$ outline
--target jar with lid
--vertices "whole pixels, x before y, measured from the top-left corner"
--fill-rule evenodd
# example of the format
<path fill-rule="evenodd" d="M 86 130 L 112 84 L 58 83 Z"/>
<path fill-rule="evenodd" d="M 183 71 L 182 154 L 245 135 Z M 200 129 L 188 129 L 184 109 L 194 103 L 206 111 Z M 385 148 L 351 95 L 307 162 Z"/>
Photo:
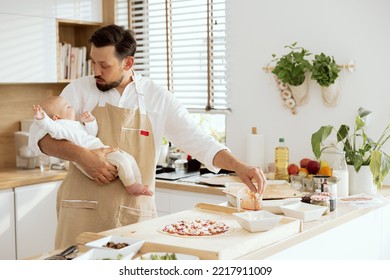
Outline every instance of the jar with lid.
<path fill-rule="evenodd" d="M 329 213 L 330 202 L 329 201 L 329 196 L 327 195 L 323 195 L 320 194 L 316 195 L 312 195 L 310 198 L 310 203 L 314 205 L 323 206 L 327 207 L 327 208 L 323 215 L 325 215 Z"/>
<path fill-rule="evenodd" d="M 345 157 L 345 153 L 342 148 L 338 147 L 336 143 L 329 143 L 329 147 L 325 148 L 322 153 L 321 160 L 325 160 L 331 165 L 332 169 L 332 176 L 337 178 L 337 186 L 338 192 L 337 197 L 344 197 L 348 196 L 349 192 L 349 175 Z"/>
<path fill-rule="evenodd" d="M 332 175 L 337 178 L 337 196 L 340 197 L 347 197 L 349 194 L 349 174 L 345 158 L 345 152 L 343 151 L 337 151 L 336 154 L 335 159 L 332 165 L 333 167 L 333 171 Z"/>
<path fill-rule="evenodd" d="M 335 211 L 336 209 L 337 191 L 337 184 L 329 182 L 327 182 L 326 186 L 325 184 L 325 189 L 328 194 L 329 194 L 330 202 L 330 212 Z"/>

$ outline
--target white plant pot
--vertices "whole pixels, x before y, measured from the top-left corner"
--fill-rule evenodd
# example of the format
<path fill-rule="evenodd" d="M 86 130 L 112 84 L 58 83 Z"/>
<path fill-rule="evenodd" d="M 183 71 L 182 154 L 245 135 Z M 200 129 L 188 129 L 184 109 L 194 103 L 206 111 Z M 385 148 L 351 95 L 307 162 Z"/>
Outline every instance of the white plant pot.
<path fill-rule="evenodd" d="M 352 165 L 348 165 L 349 177 L 349 194 L 351 195 L 356 194 L 360 194 L 375 195 L 377 192 L 377 188 L 373 180 L 373 176 L 369 166 L 362 166 L 360 169 L 358 173 L 357 173 Z"/>
<path fill-rule="evenodd" d="M 292 94 L 293 97 L 296 103 L 296 105 L 303 105 L 307 103 L 309 99 L 308 86 L 308 78 L 306 77 L 304 81 L 301 85 L 297 86 L 293 86 L 291 85 L 289 86 L 291 90 Z"/>

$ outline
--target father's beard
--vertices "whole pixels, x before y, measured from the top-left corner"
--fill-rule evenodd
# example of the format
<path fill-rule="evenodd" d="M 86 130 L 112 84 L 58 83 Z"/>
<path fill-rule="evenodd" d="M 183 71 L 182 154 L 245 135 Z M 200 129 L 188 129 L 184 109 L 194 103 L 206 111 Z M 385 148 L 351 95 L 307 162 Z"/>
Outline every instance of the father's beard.
<path fill-rule="evenodd" d="M 96 85 L 99 90 L 104 92 L 107 91 L 108 91 L 118 86 L 119 86 L 123 79 L 123 77 L 120 78 L 120 79 L 116 81 L 111 83 L 101 84 L 96 81 Z M 103 80 L 96 76 L 95 76 L 95 80 Z"/>

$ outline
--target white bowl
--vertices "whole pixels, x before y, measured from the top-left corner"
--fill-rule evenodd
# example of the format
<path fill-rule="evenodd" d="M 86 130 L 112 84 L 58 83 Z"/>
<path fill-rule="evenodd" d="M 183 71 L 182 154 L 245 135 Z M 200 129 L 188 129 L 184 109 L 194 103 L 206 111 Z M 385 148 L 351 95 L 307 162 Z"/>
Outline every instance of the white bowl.
<path fill-rule="evenodd" d="M 236 213 L 232 213 L 240 224 L 241 227 L 251 232 L 267 231 L 272 229 L 278 224 L 282 217 L 274 214 L 270 212 L 263 210 L 258 211 L 248 211 Z"/>
<path fill-rule="evenodd" d="M 306 203 L 299 202 L 301 203 L 296 203 L 288 205 L 280 206 L 280 208 L 286 216 L 295 218 L 303 220 L 305 222 L 317 220 L 320 218 L 327 209 L 328 208 L 324 206 L 320 206 Z"/>
<path fill-rule="evenodd" d="M 172 256 L 173 253 L 171 252 L 151 252 L 149 253 L 143 254 L 143 255 L 135 259 L 136 260 L 152 260 L 152 257 L 163 257 L 167 255 L 168 254 Z M 199 257 L 193 255 L 189 255 L 185 254 L 175 253 L 175 256 L 177 260 L 199 260 Z"/>
<path fill-rule="evenodd" d="M 281 209 L 280 210 L 280 206 L 289 205 L 289 204 L 298 203 L 301 201 L 301 198 L 287 198 L 285 199 L 266 200 L 262 200 L 261 206 L 263 210 L 265 210 L 275 214 L 281 214 L 283 213 Z"/>
<path fill-rule="evenodd" d="M 113 251 L 117 253 L 119 253 L 123 255 L 130 255 L 128 254 L 133 253 L 135 254 L 140 250 L 143 245 L 145 241 L 121 236 L 115 236 L 111 235 L 85 244 L 87 247 L 92 248 L 96 248 L 109 251 Z M 106 247 L 105 246 L 108 242 L 119 243 L 126 243 L 129 245 L 128 246 L 118 249 Z"/>
<path fill-rule="evenodd" d="M 109 250 L 98 248 L 95 248 L 91 249 L 85 253 L 73 259 L 74 260 L 130 260 L 135 254 L 135 252 L 130 252 L 126 255 L 123 254 L 117 250 Z"/>

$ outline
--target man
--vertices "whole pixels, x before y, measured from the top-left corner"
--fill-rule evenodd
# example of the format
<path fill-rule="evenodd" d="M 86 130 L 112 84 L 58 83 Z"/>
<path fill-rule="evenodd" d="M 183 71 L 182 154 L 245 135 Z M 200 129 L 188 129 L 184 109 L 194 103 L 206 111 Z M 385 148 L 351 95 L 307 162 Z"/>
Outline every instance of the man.
<path fill-rule="evenodd" d="M 232 155 L 227 148 L 196 128 L 187 111 L 167 90 L 133 71 L 136 42 L 131 32 L 115 25 L 99 28 L 89 39 L 92 44 L 90 55 L 95 76 L 81 78 L 70 83 L 61 93 L 72 105 L 77 112 L 91 111 L 98 121 L 99 129 L 98 137 L 107 145 L 120 148 L 134 156 L 140 168 L 143 182 L 154 192 L 156 159 L 163 136 L 167 137 L 176 146 L 205 164 L 208 169 L 216 172 L 221 168 L 234 171 L 252 191 L 263 192 L 266 181 L 264 174 L 257 168 L 249 166 Z M 105 161 L 105 155 L 117 148 L 105 148 L 94 150 L 89 150 L 63 140 L 55 140 L 47 135 L 39 141 L 39 148 L 46 154 L 78 163 L 95 181 L 91 180 L 72 165 L 59 190 L 57 202 L 58 220 L 56 239 L 56 248 L 62 248 L 74 243 L 77 236 L 84 231 L 98 232 L 156 217 L 154 196 L 129 196 L 116 178 L 117 174 L 116 168 Z M 254 182 L 258 185 L 257 189 Z"/>

